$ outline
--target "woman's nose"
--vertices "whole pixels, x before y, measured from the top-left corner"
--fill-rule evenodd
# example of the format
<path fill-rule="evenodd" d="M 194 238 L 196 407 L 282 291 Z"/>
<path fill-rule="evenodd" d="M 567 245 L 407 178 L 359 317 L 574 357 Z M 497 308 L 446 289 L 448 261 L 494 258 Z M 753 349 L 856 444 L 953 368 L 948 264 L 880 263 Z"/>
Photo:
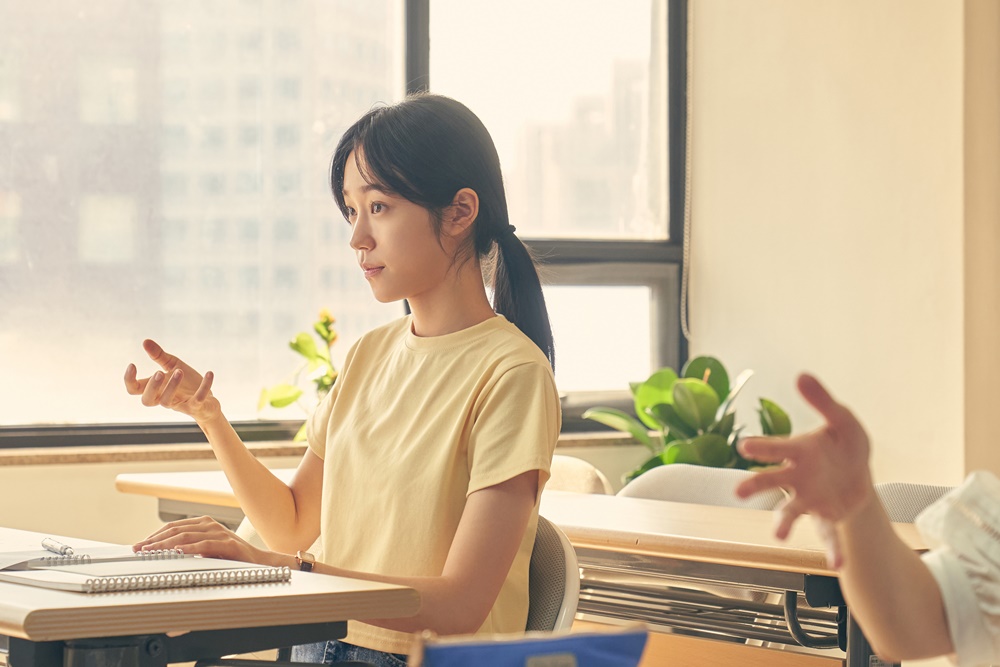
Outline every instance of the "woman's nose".
<path fill-rule="evenodd" d="M 353 250 L 367 250 L 373 248 L 373 241 L 368 228 L 367 221 L 364 216 L 359 214 L 354 223 L 351 230 L 350 245 Z"/>

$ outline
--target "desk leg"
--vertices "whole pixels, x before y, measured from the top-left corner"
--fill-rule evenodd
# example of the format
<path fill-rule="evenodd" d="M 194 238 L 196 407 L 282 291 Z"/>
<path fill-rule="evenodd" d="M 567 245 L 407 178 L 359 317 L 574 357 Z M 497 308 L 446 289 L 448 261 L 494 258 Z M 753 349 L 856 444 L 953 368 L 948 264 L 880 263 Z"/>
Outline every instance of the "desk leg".
<path fill-rule="evenodd" d="M 871 646 L 848 608 L 847 617 L 847 667 L 900 667 L 900 663 L 893 663 L 885 662 L 873 653 Z"/>

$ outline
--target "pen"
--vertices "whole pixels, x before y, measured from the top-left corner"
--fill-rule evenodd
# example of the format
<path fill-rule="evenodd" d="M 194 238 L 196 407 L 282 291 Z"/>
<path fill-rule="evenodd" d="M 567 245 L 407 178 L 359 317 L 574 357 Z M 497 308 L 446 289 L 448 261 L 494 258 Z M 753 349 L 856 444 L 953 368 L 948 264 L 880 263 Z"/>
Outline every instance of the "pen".
<path fill-rule="evenodd" d="M 50 538 L 43 538 L 40 544 L 47 550 L 56 554 L 65 556 L 74 554 L 73 548 Z"/>

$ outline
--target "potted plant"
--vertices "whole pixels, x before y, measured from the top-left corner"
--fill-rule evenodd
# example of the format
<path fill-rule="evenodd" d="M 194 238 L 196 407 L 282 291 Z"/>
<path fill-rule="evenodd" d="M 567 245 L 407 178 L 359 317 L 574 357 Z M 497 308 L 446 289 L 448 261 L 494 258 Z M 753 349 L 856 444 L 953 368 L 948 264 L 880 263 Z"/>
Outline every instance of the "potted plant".
<path fill-rule="evenodd" d="M 338 337 L 333 327 L 335 320 L 327 309 L 322 309 L 312 328 L 321 341 L 318 345 L 309 333 L 300 332 L 288 343 L 289 347 L 305 359 L 295 371 L 289 381 L 281 383 L 262 389 L 257 407 L 258 413 L 267 405 L 276 408 L 283 408 L 298 402 L 304 393 L 299 384 L 304 371 L 316 387 L 317 401 L 322 399 L 334 385 L 338 376 L 338 372 L 333 365 L 330 358 L 330 349 Z M 304 422 L 292 440 L 301 441 L 305 439 L 306 424 Z M 311 408 L 302 407 L 308 414 Z"/>
<path fill-rule="evenodd" d="M 747 460 L 738 453 L 736 445 L 744 426 L 736 424 L 734 400 L 754 372 L 745 369 L 732 383 L 723 364 L 713 356 L 699 356 L 687 362 L 679 374 L 669 367 L 654 372 L 644 383 L 630 383 L 637 418 L 617 409 L 597 406 L 588 410 L 582 416 L 628 434 L 651 450 L 652 457 L 625 478 L 627 482 L 658 465 L 678 463 L 745 469 L 763 467 L 768 464 Z M 758 412 L 762 434 L 783 436 L 791 433 L 791 422 L 786 412 L 771 400 L 760 398 Z"/>

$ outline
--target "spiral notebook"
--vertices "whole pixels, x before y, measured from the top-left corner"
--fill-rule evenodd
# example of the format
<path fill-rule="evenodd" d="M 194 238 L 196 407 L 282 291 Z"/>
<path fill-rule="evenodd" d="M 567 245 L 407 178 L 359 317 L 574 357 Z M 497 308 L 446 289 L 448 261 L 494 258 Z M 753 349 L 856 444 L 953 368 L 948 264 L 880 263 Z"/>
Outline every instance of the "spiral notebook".
<path fill-rule="evenodd" d="M 85 593 L 150 590 L 157 589 L 281 582 L 290 581 L 290 568 L 261 566 L 244 562 L 202 557 L 174 551 L 144 552 L 118 557 L 94 557 L 88 554 L 34 558 L 21 561 L 0 572 L 0 581 Z"/>

